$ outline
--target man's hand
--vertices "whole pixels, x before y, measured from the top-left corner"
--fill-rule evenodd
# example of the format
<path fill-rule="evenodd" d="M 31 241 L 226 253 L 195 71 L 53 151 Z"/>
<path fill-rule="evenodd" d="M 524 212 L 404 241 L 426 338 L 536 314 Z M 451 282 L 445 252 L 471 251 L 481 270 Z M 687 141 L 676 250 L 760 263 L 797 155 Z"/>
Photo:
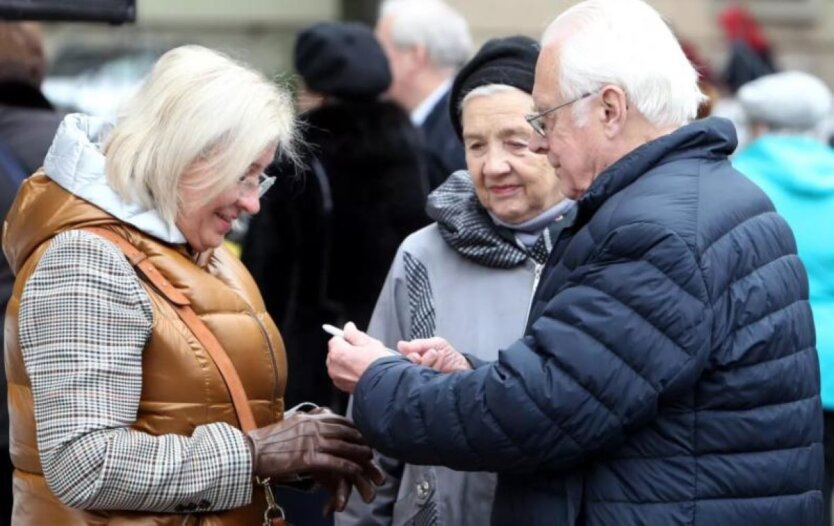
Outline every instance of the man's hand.
<path fill-rule="evenodd" d="M 459 371 L 470 370 L 471 366 L 462 354 L 456 351 L 445 339 L 438 337 L 434 337 L 426 339 L 417 339 L 410 341 L 402 341 L 398 343 L 398 350 L 414 363 L 428 367 L 444 373 Z"/>
<path fill-rule="evenodd" d="M 358 330 L 353 323 L 347 323 L 344 328 L 344 337 L 332 337 L 328 343 L 329 350 L 326 362 L 329 376 L 338 389 L 352 394 L 359 379 L 371 363 L 380 358 L 392 355 L 381 342 Z"/>

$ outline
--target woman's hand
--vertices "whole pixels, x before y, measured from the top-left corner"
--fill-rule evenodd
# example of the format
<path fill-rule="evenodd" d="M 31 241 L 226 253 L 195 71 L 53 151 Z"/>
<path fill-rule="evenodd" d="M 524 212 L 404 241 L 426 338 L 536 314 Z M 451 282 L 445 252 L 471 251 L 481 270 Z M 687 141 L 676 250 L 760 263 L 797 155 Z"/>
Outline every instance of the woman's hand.
<path fill-rule="evenodd" d="M 409 341 L 402 341 L 398 343 L 398 351 L 405 355 L 413 363 L 431 368 L 444 373 L 459 371 L 470 370 L 471 366 L 464 356 L 453 348 L 445 339 L 438 337 L 423 339 L 417 339 Z"/>
<path fill-rule="evenodd" d="M 384 475 L 373 462 L 373 452 L 351 421 L 322 408 L 310 413 L 297 412 L 283 421 L 251 431 L 246 434 L 252 452 L 254 473 L 259 476 L 271 478 L 276 481 L 301 475 L 309 475 L 331 492 L 331 497 L 325 511 L 341 511 L 346 504 L 351 488 L 355 486 L 365 501 L 369 502 L 375 495 L 375 487 L 384 482 Z"/>

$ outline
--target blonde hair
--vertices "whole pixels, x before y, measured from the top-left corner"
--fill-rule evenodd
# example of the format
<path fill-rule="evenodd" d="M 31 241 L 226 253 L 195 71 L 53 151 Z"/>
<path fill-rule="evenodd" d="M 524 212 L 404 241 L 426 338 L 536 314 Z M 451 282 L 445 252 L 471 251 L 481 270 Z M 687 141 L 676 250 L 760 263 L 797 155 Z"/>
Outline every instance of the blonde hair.
<path fill-rule="evenodd" d="M 164 220 L 173 225 L 181 203 L 178 190 L 181 176 L 196 163 L 201 164 L 202 176 L 197 184 L 207 203 L 227 189 L 249 170 L 250 164 L 272 145 L 277 146 L 281 154 L 296 160 L 293 144 L 295 135 L 293 102 L 288 91 L 271 82 L 258 72 L 216 51 L 198 46 L 188 45 L 168 51 L 157 62 L 143 85 L 124 107 L 104 147 L 108 182 L 125 202 L 138 202 L 147 208 L 156 209 Z"/>

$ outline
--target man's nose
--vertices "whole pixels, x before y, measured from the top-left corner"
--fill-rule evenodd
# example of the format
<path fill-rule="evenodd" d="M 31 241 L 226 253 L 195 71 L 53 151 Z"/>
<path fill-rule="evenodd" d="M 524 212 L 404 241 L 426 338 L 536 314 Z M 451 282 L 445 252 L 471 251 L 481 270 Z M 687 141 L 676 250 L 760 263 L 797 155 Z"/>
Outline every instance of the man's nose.
<path fill-rule="evenodd" d="M 548 144 L 547 139 L 538 133 L 535 132 L 531 134 L 531 138 L 529 142 L 528 147 L 531 151 L 535 153 L 542 154 L 546 153 L 548 149 Z"/>

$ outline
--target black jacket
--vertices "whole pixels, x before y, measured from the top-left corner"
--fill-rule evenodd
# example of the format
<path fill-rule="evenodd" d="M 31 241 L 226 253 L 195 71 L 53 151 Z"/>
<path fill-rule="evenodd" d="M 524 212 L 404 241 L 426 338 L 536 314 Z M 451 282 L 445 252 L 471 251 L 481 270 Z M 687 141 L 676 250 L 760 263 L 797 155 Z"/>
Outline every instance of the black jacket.
<path fill-rule="evenodd" d="M 466 168 L 464 148 L 451 123 L 448 109 L 450 93 L 448 92 L 436 103 L 420 127 L 425 145 L 427 156 L 427 163 L 429 182 L 432 190 L 441 184 L 454 172 Z"/>
<path fill-rule="evenodd" d="M 63 113 L 56 112 L 38 89 L 25 83 L 13 81 L 0 81 L 0 138 L 11 150 L 22 165 L 28 176 L 42 166 L 45 155 L 63 118 Z"/>
<path fill-rule="evenodd" d="M 430 222 L 424 211 L 428 188 L 419 134 L 403 111 L 391 102 L 333 102 L 302 116 L 302 134 L 308 146 L 300 173 L 284 164 L 272 167 L 280 181 L 262 201 L 262 211 L 254 217 L 244 243 L 243 260 L 254 276 L 266 301 L 267 309 L 278 324 L 285 341 L 290 370 L 286 399 L 289 404 L 307 400 L 327 404 L 331 402 L 332 386 L 324 368 L 328 335 L 322 332 L 321 324 L 326 322 L 338 325 L 351 320 L 361 328 L 366 327 L 388 270 L 399 245 L 406 236 Z"/>

